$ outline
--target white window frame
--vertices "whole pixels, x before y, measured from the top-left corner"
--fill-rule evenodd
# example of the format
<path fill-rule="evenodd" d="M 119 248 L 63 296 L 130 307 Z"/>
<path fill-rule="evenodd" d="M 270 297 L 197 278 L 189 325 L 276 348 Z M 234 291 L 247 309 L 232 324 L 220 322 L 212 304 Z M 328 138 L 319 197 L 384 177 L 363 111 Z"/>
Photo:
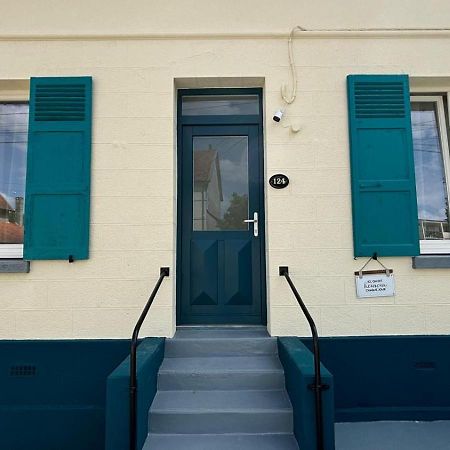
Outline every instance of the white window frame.
<path fill-rule="evenodd" d="M 29 102 L 29 90 L 4 90 L 0 89 L 0 102 Z M 0 259 L 23 259 L 23 244 L 0 244 Z"/>
<path fill-rule="evenodd" d="M 441 95 L 415 95 L 410 98 L 411 102 L 428 102 L 436 104 L 437 118 L 439 130 L 439 135 L 443 158 L 444 169 L 446 181 L 448 199 L 450 200 L 450 153 L 448 135 L 447 130 L 444 103 L 443 98 L 446 94 L 448 101 L 449 99 L 448 93 Z M 450 254 L 450 240 L 420 240 L 420 254 Z"/>

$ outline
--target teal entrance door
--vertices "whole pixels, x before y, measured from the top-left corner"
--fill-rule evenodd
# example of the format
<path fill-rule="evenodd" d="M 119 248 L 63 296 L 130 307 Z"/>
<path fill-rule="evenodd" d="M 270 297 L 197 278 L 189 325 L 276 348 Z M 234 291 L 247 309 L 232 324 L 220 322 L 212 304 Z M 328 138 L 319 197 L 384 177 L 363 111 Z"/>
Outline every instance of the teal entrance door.
<path fill-rule="evenodd" d="M 193 120 L 191 115 L 179 128 L 179 177 L 178 192 L 179 196 L 178 265 L 178 324 L 265 324 L 264 246 L 263 173 L 262 148 L 260 123 L 250 123 L 256 119 L 245 114 L 237 117 L 233 114 L 226 117 L 215 116 L 199 117 Z"/>

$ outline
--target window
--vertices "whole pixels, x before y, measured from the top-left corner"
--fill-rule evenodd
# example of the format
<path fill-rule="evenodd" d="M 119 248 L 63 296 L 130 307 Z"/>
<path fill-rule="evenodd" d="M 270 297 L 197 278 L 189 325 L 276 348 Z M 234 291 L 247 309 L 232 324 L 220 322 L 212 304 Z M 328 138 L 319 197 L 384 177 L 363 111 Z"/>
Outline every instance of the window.
<path fill-rule="evenodd" d="M 26 165 L 28 130 L 28 103 L 21 101 L 9 101 L 5 102 L 0 101 L 0 258 L 21 258 L 23 254 L 23 230 L 25 187 Z"/>
<path fill-rule="evenodd" d="M 411 110 L 414 156 L 419 226 L 420 246 L 421 254 L 435 254 L 450 253 L 450 219 L 449 214 L 450 162 L 449 144 L 447 132 L 444 96 L 430 96 L 416 95 L 411 98 Z"/>
<path fill-rule="evenodd" d="M 182 116 L 219 115 L 259 115 L 259 100 L 258 95 L 191 95 L 182 97 Z"/>
<path fill-rule="evenodd" d="M 377 75 L 353 74 L 347 76 L 347 90 L 348 96 L 354 249 L 354 256 L 371 256 L 375 253 L 381 256 L 417 256 L 421 254 L 450 254 L 450 216 L 449 212 L 450 186 L 450 160 L 448 134 L 448 105 L 450 77 L 410 77 L 406 74 L 392 75 Z"/>
<path fill-rule="evenodd" d="M 90 191 L 92 118 L 92 76 L 77 77 L 33 77 L 29 80 L 0 80 L 0 258 L 22 258 L 26 260 L 67 260 L 71 261 L 89 259 Z M 2 267 L 12 267 L 18 265 L 5 263 Z M 27 166 L 27 159 L 34 163 Z"/>

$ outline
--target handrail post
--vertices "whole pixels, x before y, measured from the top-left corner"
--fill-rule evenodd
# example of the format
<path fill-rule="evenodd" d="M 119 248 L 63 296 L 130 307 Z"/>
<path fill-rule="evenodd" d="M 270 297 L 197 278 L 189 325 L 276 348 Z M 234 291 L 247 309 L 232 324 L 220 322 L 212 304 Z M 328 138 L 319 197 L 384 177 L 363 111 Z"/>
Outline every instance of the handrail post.
<path fill-rule="evenodd" d="M 289 270 L 288 266 L 279 266 L 279 275 L 284 276 L 296 298 L 303 313 L 307 320 L 311 330 L 313 341 L 314 369 L 314 383 L 308 387 L 314 391 L 315 401 L 316 442 L 318 450 L 324 450 L 323 420 L 322 401 L 322 391 L 329 388 L 327 384 L 322 384 L 319 339 L 316 325 L 301 297 L 291 279 L 289 275 Z"/>
<path fill-rule="evenodd" d="M 160 276 L 134 328 L 131 340 L 130 349 L 130 364 L 129 397 L 129 450 L 137 450 L 136 445 L 137 447 L 137 349 L 139 332 L 142 325 L 164 278 L 170 275 L 170 267 L 160 267 Z"/>

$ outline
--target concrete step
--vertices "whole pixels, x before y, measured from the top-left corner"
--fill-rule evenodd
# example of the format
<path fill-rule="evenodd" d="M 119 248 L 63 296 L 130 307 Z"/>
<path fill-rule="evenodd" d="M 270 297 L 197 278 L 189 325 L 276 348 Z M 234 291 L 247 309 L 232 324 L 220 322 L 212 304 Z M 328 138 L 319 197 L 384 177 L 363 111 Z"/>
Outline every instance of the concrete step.
<path fill-rule="evenodd" d="M 291 434 L 224 434 L 193 434 L 189 435 L 183 434 L 150 434 L 142 450 L 245 450 L 298 450 L 298 446 L 294 436 Z"/>
<path fill-rule="evenodd" d="M 227 411 L 256 409 L 259 410 L 277 410 L 284 409 L 289 410 L 291 406 L 289 398 L 285 390 L 248 390 L 244 392 L 240 391 L 222 391 L 218 390 L 208 391 L 177 391 L 159 391 L 156 395 L 151 408 L 151 412 L 175 412 L 196 410 L 216 412 L 217 411 Z"/>
<path fill-rule="evenodd" d="M 165 357 L 225 356 L 256 355 L 277 354 L 277 339 L 269 337 L 266 327 L 258 326 L 247 326 L 225 327 L 211 326 L 213 327 L 179 327 L 174 338 L 166 340 Z"/>
<path fill-rule="evenodd" d="M 151 407 L 149 429 L 150 433 L 187 434 L 266 433 L 290 433 L 293 429 L 293 419 L 291 406 L 287 393 L 283 390 L 271 391 L 267 390 L 257 391 L 219 391 L 158 391 Z"/>
<path fill-rule="evenodd" d="M 277 356 L 236 356 L 234 357 L 212 357 L 174 358 L 165 358 L 160 368 L 158 376 L 158 390 L 165 390 L 211 390 L 215 389 L 222 390 L 240 390 L 251 389 L 255 390 L 272 389 L 284 389 L 285 385 L 283 369 Z"/>
<path fill-rule="evenodd" d="M 180 338 L 200 339 L 209 338 L 227 338 L 231 339 L 238 338 L 253 338 L 270 337 L 266 327 L 262 326 L 217 326 L 182 326 L 177 328 L 175 338 L 179 339 Z"/>
<path fill-rule="evenodd" d="M 195 337 L 178 337 L 176 336 L 172 339 L 167 339 L 165 346 L 165 357 L 177 357 L 182 358 L 186 357 L 225 356 L 267 355 L 273 355 L 277 354 L 277 342 L 276 338 L 266 337 L 229 337 L 225 336 L 217 337 L 206 337 L 201 338 Z"/>

